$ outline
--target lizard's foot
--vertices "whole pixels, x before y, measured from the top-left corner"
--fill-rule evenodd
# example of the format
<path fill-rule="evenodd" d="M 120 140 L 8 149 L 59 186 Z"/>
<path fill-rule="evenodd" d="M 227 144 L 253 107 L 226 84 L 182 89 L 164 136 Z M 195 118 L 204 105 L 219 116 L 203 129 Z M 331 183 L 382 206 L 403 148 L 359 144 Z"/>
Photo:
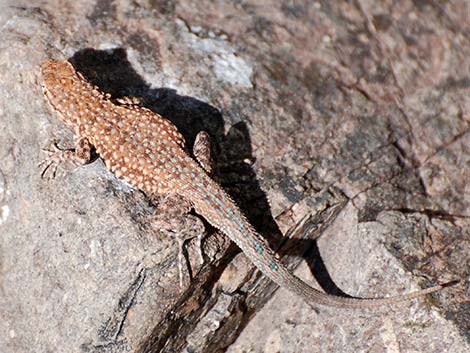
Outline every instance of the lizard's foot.
<path fill-rule="evenodd" d="M 179 236 L 175 236 L 176 240 L 178 244 L 178 264 L 179 284 L 181 288 L 183 288 L 184 280 L 184 272 L 185 272 L 183 263 L 185 263 L 187 271 L 192 278 L 192 270 L 190 261 L 187 256 L 187 252 L 185 246 L 187 240 L 191 240 L 192 238 L 183 237 Z M 199 266 L 202 266 L 204 263 L 204 258 L 201 244 L 202 242 L 203 234 L 201 233 L 196 236 L 196 249 L 199 260 Z"/>
<path fill-rule="evenodd" d="M 206 172 L 209 176 L 213 177 L 215 173 L 216 166 L 215 157 L 213 152 L 211 139 L 208 133 L 204 131 L 202 131 L 197 134 L 194 144 L 193 149 L 193 154 L 196 159 L 200 165 Z"/>
<path fill-rule="evenodd" d="M 58 147 L 58 142 L 54 141 L 52 144 L 52 149 L 45 149 L 44 151 L 48 153 L 48 156 L 38 164 L 38 167 L 42 167 L 41 178 L 45 177 L 49 170 L 51 178 L 55 178 L 57 171 L 59 165 L 63 163 L 69 163 L 76 167 L 86 164 L 90 161 L 91 150 L 91 146 L 86 138 L 81 138 L 77 141 L 75 149 L 62 149 Z"/>
<path fill-rule="evenodd" d="M 60 164 L 70 157 L 69 154 L 73 154 L 73 150 L 61 150 L 57 145 L 57 141 L 54 141 L 52 145 L 52 149 L 44 149 L 42 150 L 48 153 L 48 157 L 42 160 L 38 165 L 39 168 L 42 168 L 41 177 L 43 179 L 46 175 L 47 171 L 50 171 L 51 178 L 55 178 L 58 166 Z"/>

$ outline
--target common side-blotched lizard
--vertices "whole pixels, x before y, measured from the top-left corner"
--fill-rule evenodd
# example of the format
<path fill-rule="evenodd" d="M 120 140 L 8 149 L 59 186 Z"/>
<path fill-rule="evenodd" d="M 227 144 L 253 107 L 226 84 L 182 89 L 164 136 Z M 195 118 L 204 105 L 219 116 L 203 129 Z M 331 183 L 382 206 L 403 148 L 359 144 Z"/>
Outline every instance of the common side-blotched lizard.
<path fill-rule="evenodd" d="M 284 286 L 310 303 L 345 308 L 358 308 L 373 307 L 401 302 L 440 290 L 445 285 L 439 285 L 405 295 L 387 298 L 365 299 L 333 296 L 316 290 L 288 271 L 262 237 L 255 231 L 234 202 L 220 186 L 210 178 L 201 165 L 186 152 L 184 138 L 170 121 L 146 108 L 131 104 L 119 104 L 90 83 L 67 61 L 47 60 L 41 66 L 44 93 L 47 100 L 63 121 L 73 128 L 79 138 L 76 150 L 57 151 L 46 162 L 46 169 L 51 166 L 55 168 L 58 162 L 66 158 L 71 158 L 79 164 L 83 164 L 89 161 L 91 146 L 94 146 L 106 165 L 114 174 L 147 193 L 175 193 L 190 201 L 198 214 L 202 216 L 213 226 L 231 238 L 261 271 L 280 286 Z"/>

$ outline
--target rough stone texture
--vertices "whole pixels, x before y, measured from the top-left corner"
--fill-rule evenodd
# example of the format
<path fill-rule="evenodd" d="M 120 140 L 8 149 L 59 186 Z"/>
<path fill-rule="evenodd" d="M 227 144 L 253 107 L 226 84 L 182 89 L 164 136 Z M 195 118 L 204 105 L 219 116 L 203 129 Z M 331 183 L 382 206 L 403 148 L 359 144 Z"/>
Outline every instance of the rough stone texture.
<path fill-rule="evenodd" d="M 178 1 L 2 1 L 0 15 L 0 250 L 0 352 L 8 352 L 275 352 L 419 352 L 470 352 L 469 277 L 470 157 L 469 129 L 470 117 L 470 6 L 468 1 Z M 117 97 L 127 95 L 141 97 L 145 105 L 173 120 L 191 145 L 198 130 L 207 130 L 216 141 L 220 168 L 217 176 L 246 212 L 257 228 L 286 255 L 293 268 L 304 255 L 309 265 L 299 267 L 299 275 L 308 280 L 313 275 L 326 291 L 366 297 L 402 293 L 443 280 L 460 279 L 464 282 L 429 299 L 374 312 L 311 308 L 286 291 L 275 289 L 226 239 L 210 229 L 204 245 L 208 258 L 204 266 L 197 265 L 192 241 L 187 244 L 194 275 L 180 290 L 176 265 L 177 249 L 174 238 L 152 228 L 152 213 L 163 210 L 158 198 L 149 198 L 109 174 L 100 160 L 50 181 L 41 179 L 37 164 L 44 156 L 41 152 L 55 137 L 70 146 L 73 137 L 47 107 L 38 84 L 38 66 L 47 57 L 68 59 L 101 89 Z M 278 243 L 284 233 L 295 240 Z M 175 225 L 174 237 L 185 229 Z M 317 244 L 310 239 L 322 235 Z"/>

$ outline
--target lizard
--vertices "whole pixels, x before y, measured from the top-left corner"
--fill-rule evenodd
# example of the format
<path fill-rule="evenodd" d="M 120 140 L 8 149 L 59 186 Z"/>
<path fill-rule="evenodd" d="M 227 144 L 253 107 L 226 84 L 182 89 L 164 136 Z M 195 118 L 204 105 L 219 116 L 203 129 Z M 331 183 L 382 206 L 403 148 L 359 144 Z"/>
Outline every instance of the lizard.
<path fill-rule="evenodd" d="M 283 264 L 264 238 L 255 230 L 229 195 L 210 177 L 203 164 L 202 159 L 194 159 L 186 149 L 184 137 L 171 121 L 145 107 L 125 101 L 120 103 L 91 83 L 67 61 L 48 59 L 41 64 L 42 86 L 46 100 L 52 108 L 66 124 L 73 129 L 78 138 L 75 149 L 63 150 L 57 148 L 42 162 L 45 166 L 43 173 L 52 166 L 54 173 L 58 165 L 65 160 L 70 160 L 78 166 L 90 162 L 90 149 L 94 146 L 98 155 L 104 160 L 106 167 L 118 177 L 148 194 L 161 193 L 178 195 L 189 201 L 197 213 L 237 244 L 254 265 L 279 286 L 283 286 L 312 305 L 322 305 L 340 308 L 371 308 L 403 302 L 438 291 L 456 281 L 441 284 L 406 294 L 391 297 L 373 298 L 361 298 L 336 296 L 315 289 L 289 271 Z"/>

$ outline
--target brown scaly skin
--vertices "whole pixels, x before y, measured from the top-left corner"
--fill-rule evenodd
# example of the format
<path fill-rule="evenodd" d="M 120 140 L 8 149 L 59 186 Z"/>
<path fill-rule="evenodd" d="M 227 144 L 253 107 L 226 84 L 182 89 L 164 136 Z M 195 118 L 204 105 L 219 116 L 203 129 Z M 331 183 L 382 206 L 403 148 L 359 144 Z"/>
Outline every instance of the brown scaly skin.
<path fill-rule="evenodd" d="M 364 299 L 333 296 L 314 289 L 288 271 L 282 264 L 263 238 L 252 227 L 236 205 L 220 186 L 211 179 L 200 165 L 186 153 L 184 138 L 170 121 L 146 108 L 131 104 L 115 104 L 108 95 L 104 94 L 91 84 L 66 61 L 46 60 L 41 67 L 44 93 L 47 100 L 63 121 L 74 129 L 82 147 L 76 150 L 78 162 L 83 162 L 89 155 L 89 147 L 93 145 L 107 166 L 117 177 L 121 178 L 147 193 L 175 193 L 190 201 L 198 214 L 233 240 L 256 266 L 273 281 L 297 294 L 309 303 L 344 308 L 362 308 L 375 307 L 407 301 L 442 289 L 445 285 L 439 285 L 405 295 L 387 298 Z M 46 169 L 50 166 L 56 166 L 58 161 L 64 159 L 64 154 L 68 153 L 67 158 L 72 157 L 70 151 L 58 151 L 46 160 Z"/>

